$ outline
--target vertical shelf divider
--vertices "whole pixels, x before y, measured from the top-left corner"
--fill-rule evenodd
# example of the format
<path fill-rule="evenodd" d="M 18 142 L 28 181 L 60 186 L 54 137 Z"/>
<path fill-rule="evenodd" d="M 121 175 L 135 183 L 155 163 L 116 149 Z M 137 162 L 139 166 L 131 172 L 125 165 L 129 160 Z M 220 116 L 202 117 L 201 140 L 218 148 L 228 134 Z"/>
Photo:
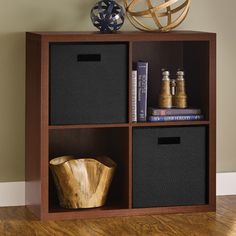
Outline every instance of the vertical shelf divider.
<path fill-rule="evenodd" d="M 209 43 L 210 43 L 209 50 L 209 58 L 211 58 L 209 66 L 209 118 L 210 122 L 209 129 L 209 138 L 208 136 L 209 142 L 208 158 L 209 178 L 208 188 L 209 192 L 209 206 L 210 204 L 212 210 L 216 209 L 216 176 L 216 78 L 216 38 L 212 37 Z"/>
<path fill-rule="evenodd" d="M 129 100 L 128 104 L 129 108 L 129 163 L 129 180 L 128 178 L 129 186 L 129 192 L 128 197 L 129 195 L 128 204 L 129 208 L 132 208 L 132 62 L 133 64 L 132 57 L 133 59 L 132 55 L 133 51 L 132 52 L 133 46 L 133 45 L 131 41 L 129 43 L 129 54 L 128 52 L 129 58 L 128 57 L 129 65 L 129 77 L 128 75 L 129 81 Z"/>
<path fill-rule="evenodd" d="M 42 67 L 41 80 L 41 167 L 42 165 L 41 172 L 41 187 L 42 191 L 41 195 L 42 201 L 42 210 L 41 214 L 43 215 L 47 215 L 49 210 L 49 164 L 48 166 L 49 160 L 49 98 L 49 62 L 49 44 L 48 40 L 44 38 L 43 40 L 42 38 L 42 47 L 41 52 L 42 56 L 41 60 L 43 65 Z"/>

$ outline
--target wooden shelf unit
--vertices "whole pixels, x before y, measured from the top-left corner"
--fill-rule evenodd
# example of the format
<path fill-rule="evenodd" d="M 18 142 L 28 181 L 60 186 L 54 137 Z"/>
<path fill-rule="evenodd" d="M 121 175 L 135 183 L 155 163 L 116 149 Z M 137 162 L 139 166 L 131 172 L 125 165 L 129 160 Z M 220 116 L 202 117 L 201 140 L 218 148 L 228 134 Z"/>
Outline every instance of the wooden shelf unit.
<path fill-rule="evenodd" d="M 136 215 L 167 213 L 214 211 L 216 206 L 216 35 L 212 33 L 185 31 L 175 31 L 168 33 L 121 32 L 114 34 L 103 34 L 91 32 L 34 32 L 26 34 L 26 206 L 40 218 L 53 220 L 83 218 Z M 76 44 L 78 43 L 89 44 L 99 44 L 124 43 L 127 47 L 127 108 L 127 122 L 116 123 L 50 124 L 50 44 Z M 156 128 L 167 127 L 205 127 L 207 131 L 206 142 L 206 156 L 207 168 L 206 172 L 207 200 L 205 204 L 133 208 L 133 172 L 132 168 L 133 158 L 133 128 L 150 127 Z M 108 155 L 117 163 L 119 167 L 114 177 L 109 193 L 106 205 L 100 208 L 75 210 L 64 209 L 59 206 L 49 167 L 49 162 L 52 158 L 67 154 L 72 154 L 81 156 L 96 155 Z M 131 84 L 132 62 L 138 60 L 145 60 L 149 62 L 150 68 L 148 94 L 148 106 L 157 106 L 161 77 L 160 68 L 169 68 L 173 72 L 182 67 L 186 72 L 186 82 L 189 103 L 191 107 L 201 108 L 204 115 L 204 120 L 194 121 L 132 123 L 131 116 Z"/>

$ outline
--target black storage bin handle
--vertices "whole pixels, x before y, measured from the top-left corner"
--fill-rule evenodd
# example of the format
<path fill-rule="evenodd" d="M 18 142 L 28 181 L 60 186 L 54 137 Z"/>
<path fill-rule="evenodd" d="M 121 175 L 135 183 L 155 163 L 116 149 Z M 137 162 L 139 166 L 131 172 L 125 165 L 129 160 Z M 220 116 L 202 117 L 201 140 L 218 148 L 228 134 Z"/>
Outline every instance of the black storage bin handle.
<path fill-rule="evenodd" d="M 179 137 L 158 137 L 158 145 L 165 145 L 176 144 L 180 144 L 181 142 L 181 138 Z"/>
<path fill-rule="evenodd" d="M 77 57 L 77 61 L 80 62 L 100 62 L 101 60 L 101 54 L 78 54 Z"/>

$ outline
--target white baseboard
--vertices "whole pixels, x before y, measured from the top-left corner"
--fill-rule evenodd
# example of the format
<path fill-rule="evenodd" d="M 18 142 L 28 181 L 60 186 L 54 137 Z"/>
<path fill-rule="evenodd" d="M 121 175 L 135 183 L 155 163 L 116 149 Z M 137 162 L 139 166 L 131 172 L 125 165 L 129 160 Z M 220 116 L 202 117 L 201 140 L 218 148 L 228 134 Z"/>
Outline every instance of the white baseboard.
<path fill-rule="evenodd" d="M 25 182 L 21 181 L 23 182 L 4 182 L 0 183 L 0 207 L 9 206 L 18 206 L 25 205 Z"/>
<path fill-rule="evenodd" d="M 23 181 L 21 182 L 4 182 L 0 183 L 0 207 L 9 206 L 18 206 L 25 205 L 25 182 Z M 236 195 L 236 172 L 230 172 L 228 173 L 217 173 L 216 180 L 217 180 L 216 191 L 218 196 L 225 195 Z"/>
<path fill-rule="evenodd" d="M 216 180 L 216 192 L 218 196 L 227 195 L 236 195 L 236 172 L 227 172 L 223 173 L 217 173 Z"/>

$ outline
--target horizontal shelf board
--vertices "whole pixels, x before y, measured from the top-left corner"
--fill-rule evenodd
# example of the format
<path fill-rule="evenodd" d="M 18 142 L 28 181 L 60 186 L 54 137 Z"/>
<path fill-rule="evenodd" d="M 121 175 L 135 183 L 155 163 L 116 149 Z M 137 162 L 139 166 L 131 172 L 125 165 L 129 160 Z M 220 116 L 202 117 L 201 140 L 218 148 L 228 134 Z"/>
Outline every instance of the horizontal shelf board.
<path fill-rule="evenodd" d="M 58 129 L 70 129 L 87 128 L 114 128 L 125 127 L 129 127 L 129 124 L 127 123 L 123 123 L 125 124 L 86 124 L 70 125 L 49 125 L 49 129 L 51 130 Z"/>
<path fill-rule="evenodd" d="M 200 125 L 208 125 L 211 123 L 208 121 L 175 121 L 171 122 L 138 122 L 127 124 L 129 123 L 121 124 L 88 124 L 70 125 L 49 125 L 49 130 L 64 129 L 69 129 L 88 128 L 112 128 L 127 127 L 131 126 L 135 127 L 144 126 L 177 126 Z"/>
<path fill-rule="evenodd" d="M 182 126 L 199 125 L 208 125 L 211 123 L 208 121 L 202 120 L 204 121 L 181 121 L 165 122 L 142 122 L 132 123 L 132 126 L 135 127 L 141 127 L 158 126 Z"/>
<path fill-rule="evenodd" d="M 90 212 L 101 212 L 111 210 L 115 210 L 126 209 L 128 208 L 119 204 L 116 205 L 107 205 L 100 207 L 94 208 L 90 208 L 70 209 L 62 208 L 58 206 L 52 207 L 50 208 L 49 212 L 52 213 L 60 213 L 69 212 L 67 213 L 75 212 L 79 213 Z"/>
<path fill-rule="evenodd" d="M 208 32 L 186 31 L 172 31 L 166 34 L 154 32 L 127 31 L 120 31 L 115 34 L 102 34 L 97 31 L 93 32 L 33 32 L 27 33 L 29 36 L 38 38 L 43 37 L 50 42 L 78 42 L 76 41 L 83 42 L 105 42 L 103 41 L 110 42 L 119 42 L 126 41 L 124 42 L 141 41 L 177 41 L 175 40 L 182 41 L 208 41 L 215 38 L 215 33 Z"/>
<path fill-rule="evenodd" d="M 132 209 L 124 208 L 117 206 L 106 206 L 97 208 L 77 210 L 71 210 L 59 208 L 54 208 L 50 210 L 50 212 L 44 215 L 45 219 L 51 219 L 55 220 L 66 219 L 92 218 L 101 217 L 128 216 L 134 216 L 152 214 L 158 214 L 175 213 L 200 212 L 209 211 L 213 211 L 215 210 L 215 206 L 207 205 L 195 205 L 191 206 L 178 206 L 168 207 L 146 208 L 138 208 Z"/>

